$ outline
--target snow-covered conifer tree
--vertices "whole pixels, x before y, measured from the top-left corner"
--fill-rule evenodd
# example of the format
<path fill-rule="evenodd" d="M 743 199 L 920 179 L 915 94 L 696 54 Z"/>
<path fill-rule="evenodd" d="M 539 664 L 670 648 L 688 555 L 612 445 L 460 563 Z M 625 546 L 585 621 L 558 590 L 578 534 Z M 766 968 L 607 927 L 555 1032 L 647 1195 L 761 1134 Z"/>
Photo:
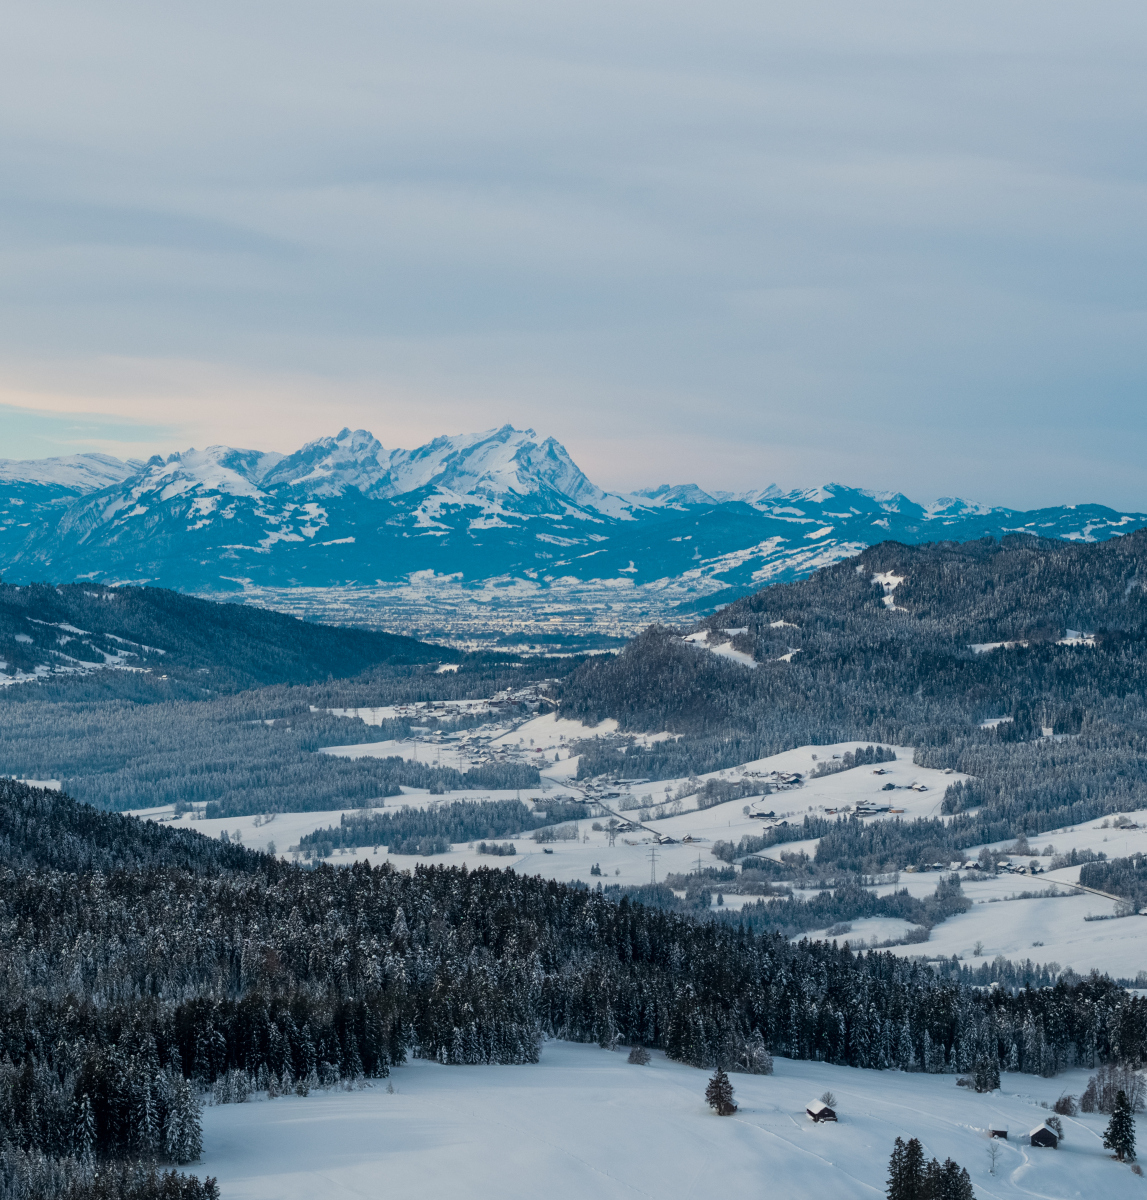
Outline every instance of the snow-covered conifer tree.
<path fill-rule="evenodd" d="M 1116 1096 L 1112 1116 L 1104 1136 L 1104 1147 L 1111 1150 L 1119 1161 L 1133 1161 L 1135 1157 L 1135 1125 L 1131 1105 L 1124 1090 L 1119 1090 Z"/>
<path fill-rule="evenodd" d="M 730 1115 L 737 1110 L 734 1101 L 734 1090 L 727 1074 L 722 1068 L 718 1067 L 709 1081 L 705 1093 L 706 1102 L 720 1115 Z"/>

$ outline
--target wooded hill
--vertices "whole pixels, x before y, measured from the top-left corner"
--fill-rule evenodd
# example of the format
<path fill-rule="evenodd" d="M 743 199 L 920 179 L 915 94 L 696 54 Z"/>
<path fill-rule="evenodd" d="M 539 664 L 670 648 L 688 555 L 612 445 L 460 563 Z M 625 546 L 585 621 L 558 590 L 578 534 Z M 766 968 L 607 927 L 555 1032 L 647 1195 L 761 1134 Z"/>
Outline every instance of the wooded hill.
<path fill-rule="evenodd" d="M 450 649 L 385 634 L 313 624 L 260 609 L 202 601 L 157 589 L 77 587 L 0 587 L 0 660 L 13 647 L 52 669 L 62 669 L 64 654 L 102 663 L 105 652 L 128 652 L 128 668 L 42 676 L 37 681 L 0 687 L 0 776 L 62 780 L 67 791 L 101 808 L 126 809 L 170 804 L 213 805 L 218 816 L 345 808 L 399 794 L 402 786 L 444 790 L 537 787 L 538 771 L 531 764 L 492 764 L 465 772 L 394 758 L 352 760 L 313 753 L 321 747 L 410 737 L 409 718 L 374 725 L 328 715 L 325 709 L 492 697 L 574 670 L 581 658 L 541 660 L 494 652 L 460 654 Z M 424 725 L 458 729 L 467 719 L 442 711 L 419 718 Z M 457 672 L 437 673 L 443 660 L 457 665 Z M 259 679 L 286 679 L 270 686 L 248 686 Z M 4 621 L 17 632 L 4 642 Z M 509 705 L 505 715 L 526 711 Z"/>
<path fill-rule="evenodd" d="M 947 813 L 975 813 L 949 834 L 932 824 L 885 823 L 870 836 L 881 843 L 861 852 L 822 841 L 823 851 L 853 869 L 877 870 L 929 859 L 942 842 L 944 852 L 1025 832 L 1031 835 L 1108 813 L 1147 806 L 1147 534 L 1137 533 L 1095 546 L 1019 536 L 970 543 L 906 546 L 887 542 L 800 582 L 773 586 L 726 608 L 701 624 L 712 645 L 729 643 L 757 663 L 755 670 L 690 643 L 666 628 L 650 628 L 615 658 L 587 661 L 561 687 L 561 714 L 591 722 L 613 716 L 626 733 L 669 731 L 685 736 L 648 747 L 583 746 L 580 773 L 662 778 L 712 771 L 803 744 L 856 740 L 914 745 L 921 765 L 959 770 L 976 778 L 946 796 Z"/>
<path fill-rule="evenodd" d="M 1147 1003 L 1097 976 L 1041 989 L 978 991 L 892 955 L 807 943 L 664 912 L 607 893 L 492 869 L 329 867 L 306 870 L 181 831 L 88 810 L 59 795 L 8 783 L 0 801 L 20 814 L 0 844 L 0 1158 L 41 1153 L 62 1164 L 128 1157 L 188 1161 L 198 1154 L 195 1092 L 213 1087 L 221 1103 L 255 1088 L 299 1090 L 387 1072 L 411 1054 L 450 1064 L 534 1062 L 541 1037 L 663 1047 L 672 1058 L 699 1066 L 753 1070 L 763 1051 L 862 1067 L 967 1072 L 983 1061 L 1048 1076 L 1065 1067 L 1147 1057 Z M 59 869 L 55 842 L 67 843 L 67 862 L 98 864 L 97 871 Z"/>
<path fill-rule="evenodd" d="M 237 604 L 220 604 L 156 587 L 106 587 L 87 583 L 55 586 L 40 584 L 19 587 L 0 584 L 0 654 L 6 674 L 84 670 L 83 663 L 104 665 L 110 660 L 151 673 L 147 682 L 156 698 L 226 693 L 270 684 L 297 683 L 356 675 L 379 663 L 454 663 L 462 658 L 458 651 L 387 633 L 312 623 L 265 609 Z"/>

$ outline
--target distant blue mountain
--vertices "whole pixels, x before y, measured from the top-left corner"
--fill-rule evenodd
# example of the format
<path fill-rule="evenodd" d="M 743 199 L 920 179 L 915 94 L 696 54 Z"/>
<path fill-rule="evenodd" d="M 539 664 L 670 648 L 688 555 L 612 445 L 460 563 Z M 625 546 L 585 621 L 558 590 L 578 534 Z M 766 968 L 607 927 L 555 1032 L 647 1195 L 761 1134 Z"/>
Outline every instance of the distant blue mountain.
<path fill-rule="evenodd" d="M 590 482 L 558 442 L 507 426 L 485 433 L 438 439 L 415 450 L 386 450 L 369 432 L 344 430 L 287 456 L 219 446 L 136 463 L 93 454 L 28 462 L 0 461 L 0 569 L 6 582 L 144 582 L 206 594 L 256 588 L 369 586 L 421 578 L 453 577 L 465 583 L 524 580 L 630 581 L 637 585 L 693 578 L 716 598 L 732 597 L 773 580 L 794 578 L 881 541 L 963 541 L 1015 532 L 1096 542 L 1147 525 L 1147 516 L 1088 504 L 1023 512 L 947 499 L 922 507 L 902 495 L 868 492 L 835 484 L 794 492 L 707 493 L 693 485 L 665 486 L 625 495 L 606 493 Z"/>

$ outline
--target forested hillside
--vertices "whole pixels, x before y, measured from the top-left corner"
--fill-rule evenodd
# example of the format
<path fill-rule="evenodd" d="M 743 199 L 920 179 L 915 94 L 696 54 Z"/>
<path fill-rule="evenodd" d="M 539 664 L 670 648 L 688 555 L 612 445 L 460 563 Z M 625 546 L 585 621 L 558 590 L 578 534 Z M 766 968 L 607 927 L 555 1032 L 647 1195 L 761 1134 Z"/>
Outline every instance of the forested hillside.
<path fill-rule="evenodd" d="M 951 829 L 893 824 L 866 835 L 889 843 L 878 850 L 821 842 L 841 862 L 901 866 L 924 857 L 924 840 L 951 849 L 1025 832 L 1033 834 L 1111 812 L 1147 806 L 1147 534 L 1137 533 L 1096 546 L 1018 536 L 959 545 L 904 546 L 887 542 L 798 583 L 772 586 L 723 610 L 701 626 L 710 647 L 726 645 L 752 659 L 750 666 L 713 653 L 667 629 L 651 628 L 614 659 L 587 661 L 562 685 L 561 712 L 588 721 L 614 716 L 629 733 L 669 730 L 686 736 L 647 747 L 584 748 L 580 772 L 659 778 L 714 770 L 802 744 L 858 740 L 915 745 L 920 764 L 963 771 L 975 779 L 948 792 L 944 811 L 975 814 Z"/>
<path fill-rule="evenodd" d="M 73 873 L 108 872 L 118 870 L 150 870 L 175 867 L 213 875 L 234 870 L 259 870 L 274 874 L 279 868 L 272 858 L 183 829 L 169 829 L 150 821 L 143 822 L 133 817 L 103 813 L 68 796 L 6 779 L 0 779 L 0 864 L 9 868 L 44 868 Z"/>
<path fill-rule="evenodd" d="M 324 867 L 309 871 L 213 844 L 133 819 L 82 811 L 66 798 L 11 783 L 2 798 L 23 815 L 0 874 L 0 1142 L 65 1163 L 137 1156 L 187 1162 L 198 1155 L 197 1091 L 213 1087 L 220 1103 L 262 1087 L 273 1093 L 385 1074 L 410 1054 L 448 1063 L 536 1061 L 539 1037 L 652 1045 L 687 1063 L 759 1070 L 766 1045 L 777 1053 L 857 1066 L 956 1072 L 987 1062 L 1040 1074 L 1107 1059 L 1141 1059 L 1147 1052 L 1147 1003 L 1097 977 L 1038 990 L 979 992 L 891 955 L 804 943 L 659 911 L 603 892 L 487 869 Z M 102 862 L 103 848 L 114 844 L 124 866 L 92 872 L 53 868 L 53 848 L 35 826 L 71 836 L 70 862 Z"/>
<path fill-rule="evenodd" d="M 210 701 L 142 705 L 110 701 L 99 704 L 8 703 L 0 730 L 0 770 L 34 779 L 59 778 L 71 792 L 100 807 L 121 810 L 173 804 L 212 805 L 214 816 L 339 809 L 398 795 L 402 786 L 451 790 L 462 788 L 517 788 L 538 786 L 537 768 L 513 763 L 461 771 L 395 757 L 349 759 L 314 753 L 319 747 L 376 741 L 409 735 L 409 722 L 392 722 L 376 727 L 310 710 L 307 689 L 266 689 Z"/>
<path fill-rule="evenodd" d="M 156 698 L 202 696 L 279 683 L 296 683 L 352 676 L 382 662 L 453 663 L 461 658 L 457 651 L 390 634 L 311 623 L 264 609 L 244 605 L 214 603 L 164 589 L 145 587 L 108 587 L 88 583 L 56 586 L 35 583 L 24 588 L 0 584 L 0 669 L 7 677 L 112 668 L 149 673 L 148 693 Z"/>
<path fill-rule="evenodd" d="M 489 766 L 468 773 L 395 758 L 349 760 L 313 753 L 321 747 L 410 737 L 410 719 L 392 720 L 373 726 L 327 715 L 325 709 L 488 697 L 522 688 L 573 670 L 581 659 L 525 660 L 506 654 L 442 654 L 458 659 L 458 671 L 438 674 L 438 648 L 412 642 L 432 657 L 427 661 L 382 662 L 345 679 L 327 678 L 335 660 L 320 656 L 308 662 L 323 663 L 321 679 L 305 684 L 281 685 L 205 695 L 199 668 L 174 687 L 156 673 L 120 670 L 44 677 L 36 682 L 0 688 L 0 775 L 61 780 L 68 791 L 89 803 L 118 810 L 177 803 L 217 805 L 219 815 L 347 808 L 399 793 L 401 786 L 451 790 L 459 788 L 520 788 L 538 785 L 537 769 L 513 763 Z M 287 620 L 302 637 L 383 639 L 376 646 L 385 648 L 387 636 L 323 627 L 235 606 L 204 604 L 212 620 L 229 611 Z M 465 719 L 428 712 L 422 723 L 429 728 L 460 728 Z M 241 652 L 258 657 L 258 641 Z M 503 710 L 512 716 L 520 710 L 507 700 Z M 211 653 L 223 653 L 231 644 L 223 641 Z M 26 596 L 34 589 L 5 589 Z"/>

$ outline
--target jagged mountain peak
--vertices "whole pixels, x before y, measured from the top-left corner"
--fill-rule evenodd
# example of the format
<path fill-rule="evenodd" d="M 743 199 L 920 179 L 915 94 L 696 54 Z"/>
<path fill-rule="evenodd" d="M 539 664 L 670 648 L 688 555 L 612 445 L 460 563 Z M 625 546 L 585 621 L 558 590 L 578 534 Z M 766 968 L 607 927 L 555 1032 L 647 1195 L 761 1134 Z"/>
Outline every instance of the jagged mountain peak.
<path fill-rule="evenodd" d="M 333 498 L 352 488 L 371 498 L 392 498 L 429 489 L 449 500 L 489 502 L 512 496 L 526 497 L 548 491 L 581 507 L 613 509 L 622 504 L 593 485 L 554 438 L 539 439 L 534 429 L 519 430 L 508 424 L 478 433 L 440 436 L 414 449 L 386 449 L 370 431 L 345 428 L 334 437 L 319 438 L 277 462 L 261 479 L 261 487 L 269 490 L 285 486 L 313 499 Z"/>
<path fill-rule="evenodd" d="M 623 516 L 629 507 L 621 498 L 609 495 L 590 482 L 561 443 L 551 437 L 541 440 L 533 429 L 518 430 L 509 424 L 479 433 L 440 437 L 412 451 L 394 451 L 390 460 L 390 484 L 393 496 L 430 487 L 455 497 L 479 497 L 489 502 L 508 497 L 539 497 L 547 494 L 550 500 Z"/>
<path fill-rule="evenodd" d="M 283 485 L 301 488 L 311 495 L 325 497 L 342 495 L 348 488 L 354 488 L 366 495 L 386 495 L 385 483 L 390 467 L 390 454 L 370 431 L 361 429 L 353 431 L 344 427 L 336 436 L 317 439 L 279 461 L 265 476 L 264 483 L 267 488 Z"/>
<path fill-rule="evenodd" d="M 960 540 L 1017 533 L 1098 541 L 1147 525 L 1147 514 L 1121 514 L 1093 505 L 1021 513 L 944 498 L 922 507 L 899 492 L 866 491 L 836 483 L 785 492 L 777 486 L 737 493 L 666 484 L 619 497 L 592 484 L 558 440 L 507 424 L 479 432 L 442 436 L 414 449 L 386 449 L 370 430 L 345 428 L 287 455 L 216 445 L 131 464 L 95 454 L 28 464 L 0 463 L 0 570 L 17 578 L 146 580 L 199 590 L 233 586 L 320 587 L 413 581 L 429 575 L 466 580 L 513 579 L 540 586 L 567 579 L 606 581 L 610 589 L 683 584 L 702 591 L 755 588 L 772 579 L 795 577 L 882 541 Z"/>
<path fill-rule="evenodd" d="M 223 445 L 213 445 L 201 451 L 194 448 L 170 454 L 166 460 L 154 455 L 138 475 L 128 480 L 131 496 L 137 499 L 157 493 L 162 501 L 190 492 L 209 493 L 215 492 L 233 496 L 257 497 L 261 495 L 260 480 L 284 457 L 279 453 L 235 448 Z"/>

